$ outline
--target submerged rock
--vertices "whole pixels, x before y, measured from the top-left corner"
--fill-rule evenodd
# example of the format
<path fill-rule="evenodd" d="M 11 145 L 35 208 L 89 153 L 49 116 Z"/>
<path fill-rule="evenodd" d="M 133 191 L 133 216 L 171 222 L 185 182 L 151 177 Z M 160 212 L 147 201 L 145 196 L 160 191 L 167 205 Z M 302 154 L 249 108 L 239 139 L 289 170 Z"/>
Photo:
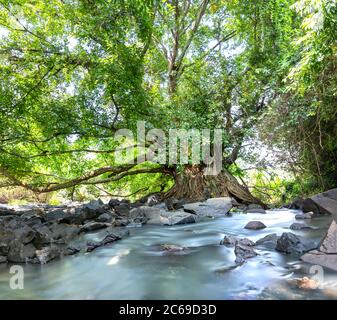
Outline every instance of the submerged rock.
<path fill-rule="evenodd" d="M 88 222 L 82 227 L 81 227 L 80 231 L 83 232 L 88 232 L 96 230 L 105 228 L 109 226 L 110 226 L 110 224 L 101 222 Z"/>
<path fill-rule="evenodd" d="M 262 222 L 258 221 L 252 221 L 248 222 L 244 228 L 246 229 L 253 230 L 258 230 L 266 228 L 266 227 Z"/>
<path fill-rule="evenodd" d="M 244 263 L 246 259 L 251 258 L 257 256 L 257 254 L 253 248 L 252 246 L 242 245 L 244 244 L 237 243 L 235 246 L 234 252 L 236 256 L 236 258 L 235 263 L 240 264 Z"/>
<path fill-rule="evenodd" d="M 245 246 L 254 246 L 255 244 L 254 242 L 247 238 L 243 238 L 241 239 L 230 235 L 226 235 L 222 241 L 221 239 L 220 245 L 223 245 L 234 246 L 237 244 L 241 244 Z"/>
<path fill-rule="evenodd" d="M 266 236 L 256 241 L 256 246 L 261 245 L 267 248 L 273 249 L 277 248 L 276 247 L 277 242 L 280 237 L 275 233 L 267 235 Z"/>
<path fill-rule="evenodd" d="M 301 214 L 296 214 L 295 217 L 295 219 L 301 220 L 302 219 L 311 219 L 313 214 L 313 212 L 309 212 Z"/>
<path fill-rule="evenodd" d="M 276 250 L 284 253 L 298 255 L 313 249 L 317 247 L 317 246 L 314 242 L 301 237 L 289 232 L 287 232 L 282 234 L 280 238 L 277 241 Z"/>
<path fill-rule="evenodd" d="M 124 236 L 129 235 L 129 231 L 125 231 L 127 232 L 112 233 L 114 232 L 109 233 L 100 241 L 88 241 L 86 251 L 89 252 L 90 252 L 94 250 L 99 247 L 104 246 L 113 242 L 118 241 L 116 240 L 121 240 Z"/>
<path fill-rule="evenodd" d="M 289 283 L 296 285 L 299 289 L 310 290 L 314 290 L 318 289 L 320 285 L 319 282 L 313 279 L 311 279 L 307 277 L 302 277 L 304 278 L 298 278 L 289 280 Z"/>
<path fill-rule="evenodd" d="M 290 227 L 290 229 L 295 230 L 311 229 L 312 229 L 314 228 L 304 223 L 293 223 Z"/>
<path fill-rule="evenodd" d="M 164 251 L 171 252 L 180 252 L 185 250 L 186 248 L 179 246 L 175 245 L 165 244 L 161 246 Z"/>

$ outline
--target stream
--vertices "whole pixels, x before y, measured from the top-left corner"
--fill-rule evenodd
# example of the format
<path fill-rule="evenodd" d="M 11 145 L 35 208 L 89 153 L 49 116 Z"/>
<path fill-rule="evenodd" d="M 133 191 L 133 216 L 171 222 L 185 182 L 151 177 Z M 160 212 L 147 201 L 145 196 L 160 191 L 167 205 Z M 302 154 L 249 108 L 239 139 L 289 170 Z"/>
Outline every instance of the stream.
<path fill-rule="evenodd" d="M 205 218 L 199 223 L 174 226 L 146 226 L 130 229 L 130 236 L 122 240 L 98 249 L 90 253 L 76 255 L 55 260 L 45 265 L 24 265 L 24 290 L 12 290 L 9 286 L 9 265 L 4 264 L 0 265 L 0 299 L 337 299 L 336 285 L 337 281 L 337 273 L 324 270 L 324 281 L 331 287 L 315 290 L 302 290 L 290 285 L 287 278 L 308 276 L 309 266 L 302 263 L 297 258 L 260 247 L 256 247 L 257 256 L 248 260 L 241 267 L 234 264 L 235 256 L 233 247 L 219 245 L 225 234 L 248 238 L 254 241 L 272 233 L 292 232 L 319 242 L 323 237 L 332 219 L 326 215 L 304 222 L 318 229 L 294 231 L 288 228 L 295 220 L 296 210 L 268 210 L 267 214 L 249 213 L 233 213 L 232 217 Z M 163 253 L 159 247 L 165 243 L 187 247 L 185 251 L 174 253 Z M 268 227 L 257 231 L 244 229 L 245 224 L 251 220 L 259 220 Z M 83 235 L 88 239 L 98 238 L 100 233 Z"/>

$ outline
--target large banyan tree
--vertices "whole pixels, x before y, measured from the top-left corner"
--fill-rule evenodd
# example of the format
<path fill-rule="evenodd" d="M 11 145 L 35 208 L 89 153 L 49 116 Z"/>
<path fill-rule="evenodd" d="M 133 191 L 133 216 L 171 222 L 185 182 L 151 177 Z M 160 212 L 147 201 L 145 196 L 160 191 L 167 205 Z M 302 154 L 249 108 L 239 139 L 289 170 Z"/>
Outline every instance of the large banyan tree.
<path fill-rule="evenodd" d="M 246 186 L 235 178 L 231 172 L 247 139 L 252 132 L 258 114 L 263 108 L 268 95 L 263 78 L 255 69 L 256 62 L 249 58 L 253 49 L 245 36 L 243 21 L 258 23 L 258 17 L 248 15 L 244 19 L 241 10 L 245 1 L 173 0 L 160 1 L 152 0 L 52 0 L 48 1 L 0 0 L 0 111 L 0 187 L 20 186 L 37 193 L 46 193 L 65 189 L 73 192 L 78 188 L 97 188 L 108 193 L 126 195 L 125 189 L 140 196 L 155 192 L 180 198 L 201 199 L 213 196 L 230 195 L 243 202 L 257 202 Z M 168 154 L 166 163 L 154 163 L 143 157 L 144 161 L 119 163 L 115 160 L 116 149 L 132 149 L 135 158 L 140 157 L 143 150 L 133 146 L 127 139 L 116 139 L 116 131 L 126 128 L 136 134 L 139 121 L 145 122 L 146 130 L 158 128 L 169 134 L 169 129 L 222 129 L 221 172 L 216 175 L 205 175 L 206 164 L 193 162 L 190 155 L 186 163 L 170 163 Z M 250 4 L 246 3 L 246 8 L 249 12 Z"/>

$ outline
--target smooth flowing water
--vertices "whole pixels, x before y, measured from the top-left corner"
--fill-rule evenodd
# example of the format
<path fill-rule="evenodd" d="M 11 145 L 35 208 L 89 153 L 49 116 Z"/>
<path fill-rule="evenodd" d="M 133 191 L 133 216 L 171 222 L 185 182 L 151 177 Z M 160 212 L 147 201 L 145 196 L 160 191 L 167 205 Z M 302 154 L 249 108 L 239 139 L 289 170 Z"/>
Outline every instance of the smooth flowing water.
<path fill-rule="evenodd" d="M 336 292 L 332 288 L 308 291 L 297 289 L 288 283 L 287 279 L 291 277 L 302 277 L 308 273 L 309 268 L 295 258 L 278 252 L 257 247 L 258 256 L 250 259 L 241 266 L 235 266 L 235 257 L 233 248 L 218 244 L 226 233 L 255 241 L 270 233 L 292 232 L 319 241 L 325 233 L 331 221 L 331 217 L 320 217 L 307 223 L 318 228 L 314 230 L 293 231 L 288 228 L 295 220 L 296 210 L 276 210 L 263 214 L 253 213 L 249 214 L 235 213 L 230 217 L 207 218 L 199 223 L 169 227 L 165 226 L 144 226 L 140 228 L 130 228 L 130 236 L 120 241 L 86 254 L 80 254 L 53 261 L 45 265 L 24 265 L 24 290 L 12 290 L 9 286 L 9 271 L 10 265 L 0 265 L 0 299 L 7 299 L 314 299 L 337 298 Z M 181 254 L 165 254 L 159 247 L 165 243 L 187 247 Z M 268 228 L 257 231 L 243 229 L 249 220 L 261 220 Z M 333 284 L 337 281 L 337 273 L 324 271 L 324 281 Z M 87 234 L 86 239 L 97 238 L 99 234 Z"/>

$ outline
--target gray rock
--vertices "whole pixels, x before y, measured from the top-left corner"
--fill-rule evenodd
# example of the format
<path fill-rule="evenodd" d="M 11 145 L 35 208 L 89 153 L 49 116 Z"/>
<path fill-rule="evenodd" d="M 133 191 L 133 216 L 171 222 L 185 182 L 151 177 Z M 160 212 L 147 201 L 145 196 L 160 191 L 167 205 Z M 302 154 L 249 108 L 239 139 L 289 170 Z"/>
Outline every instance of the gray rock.
<path fill-rule="evenodd" d="M 280 238 L 278 239 L 276 247 L 276 250 L 284 253 L 296 255 L 302 254 L 317 247 L 317 244 L 314 242 L 301 237 L 289 232 L 287 232 L 282 234 Z"/>
<path fill-rule="evenodd" d="M 96 221 L 101 222 L 113 223 L 114 219 L 114 217 L 109 213 L 108 212 L 101 214 L 96 220 Z"/>
<path fill-rule="evenodd" d="M 116 199 L 111 199 L 108 204 L 111 208 L 113 208 L 120 205 L 121 201 L 120 203 L 120 200 Z"/>
<path fill-rule="evenodd" d="M 0 256 L 0 263 L 7 263 L 7 257 L 5 256 Z"/>
<path fill-rule="evenodd" d="M 121 204 L 115 207 L 114 208 L 116 213 L 120 216 L 128 217 L 127 216 L 129 215 L 130 209 L 130 205 L 127 203 L 121 203 Z"/>
<path fill-rule="evenodd" d="M 63 252 L 63 255 L 67 256 L 69 255 L 73 255 L 81 251 L 81 248 L 78 246 L 71 245 L 71 246 L 66 247 Z"/>
<path fill-rule="evenodd" d="M 104 246 L 113 242 L 118 241 L 116 240 L 121 240 L 124 236 L 129 235 L 129 231 L 121 233 L 112 233 L 112 232 L 108 234 L 100 241 L 88 241 L 86 251 L 89 252 L 93 251 L 94 250 L 99 247 Z"/>
<path fill-rule="evenodd" d="M 240 244 L 246 246 L 254 246 L 255 244 L 254 242 L 247 238 L 243 238 L 241 239 L 230 235 L 226 235 L 222 241 L 221 240 L 220 245 L 235 246 L 233 245 Z"/>
<path fill-rule="evenodd" d="M 317 250 L 313 250 L 303 255 L 301 258 L 302 261 L 315 265 L 319 265 L 328 268 L 332 270 L 337 271 L 337 254 L 328 254 L 321 252 Z"/>
<path fill-rule="evenodd" d="M 256 245 L 258 246 L 262 245 L 261 246 L 267 247 L 265 248 L 275 249 L 276 247 L 277 242 L 280 237 L 278 237 L 276 233 L 271 234 L 267 235 L 266 236 L 256 241 Z"/>
<path fill-rule="evenodd" d="M 244 228 L 246 229 L 253 230 L 258 230 L 266 228 L 266 227 L 262 222 L 258 221 L 252 221 L 248 222 Z"/>
<path fill-rule="evenodd" d="M 304 223 L 295 223 L 297 222 L 293 223 L 290 227 L 291 230 L 298 230 L 309 229 L 313 229 L 312 227 Z"/>
<path fill-rule="evenodd" d="M 185 250 L 186 248 L 180 246 L 167 244 L 165 244 L 161 246 L 164 251 L 172 253 L 173 252 L 180 252 Z"/>
<path fill-rule="evenodd" d="M 334 221 L 333 221 L 330 226 L 323 240 L 320 245 L 319 250 L 320 251 L 324 253 L 333 254 L 337 254 L 337 223 Z"/>
<path fill-rule="evenodd" d="M 52 238 L 55 240 L 63 239 L 65 243 L 75 238 L 80 232 L 80 227 L 73 225 L 63 224 L 57 224 L 55 223 L 48 227 L 52 232 Z"/>
<path fill-rule="evenodd" d="M 132 209 L 129 213 L 129 219 L 131 223 L 139 223 L 144 224 L 149 220 L 148 216 L 150 211 L 151 211 L 151 214 L 155 212 L 159 212 L 157 213 L 160 214 L 160 209 L 150 207 L 146 206 L 142 206 L 137 208 Z"/>
<path fill-rule="evenodd" d="M 81 227 L 80 232 L 88 232 L 96 230 L 105 228 L 109 226 L 110 226 L 110 224 L 101 222 L 88 222 L 88 223 Z"/>
<path fill-rule="evenodd" d="M 47 211 L 44 217 L 45 221 L 47 221 L 47 222 L 56 220 L 63 219 L 69 216 L 69 213 L 62 209 L 52 209 Z"/>
<path fill-rule="evenodd" d="M 60 257 L 61 253 L 61 251 L 59 247 L 52 245 L 53 246 L 44 247 L 40 250 L 36 250 L 36 262 L 40 263 L 41 264 L 45 264 L 56 258 Z"/>
<path fill-rule="evenodd" d="M 181 199 L 169 198 L 171 199 L 167 199 L 165 202 L 167 209 L 171 211 L 176 210 L 183 209 L 184 205 L 186 204 L 186 200 L 182 199 Z M 189 213 L 193 213 L 195 212 L 191 212 Z"/>
<path fill-rule="evenodd" d="M 240 264 L 244 263 L 246 259 L 251 258 L 255 256 L 257 256 L 257 254 L 253 248 L 252 246 L 248 246 L 238 243 L 235 246 L 234 252 L 236 256 L 235 264 Z"/>
<path fill-rule="evenodd" d="M 27 244 L 31 242 L 32 242 L 35 237 L 36 233 L 32 228 L 27 225 L 24 225 L 24 226 L 17 229 L 13 231 L 14 233 L 14 239 L 16 239 L 23 243 L 23 244 Z"/>
<path fill-rule="evenodd" d="M 36 253 L 35 254 L 36 249 L 33 244 L 29 243 L 30 244 L 25 245 L 19 240 L 15 240 L 11 243 L 7 257 L 8 261 L 10 262 L 19 263 L 23 263 L 27 262 L 35 257 Z"/>
<path fill-rule="evenodd" d="M 299 220 L 304 219 L 310 219 L 312 218 L 313 212 L 308 212 L 301 214 L 297 214 L 295 215 L 295 219 Z"/>
<path fill-rule="evenodd" d="M 224 215 L 229 212 L 233 205 L 232 204 L 232 199 L 228 197 L 224 197 L 220 198 L 211 198 L 204 202 L 190 203 L 183 205 L 184 211 L 201 216 L 217 216 Z"/>

